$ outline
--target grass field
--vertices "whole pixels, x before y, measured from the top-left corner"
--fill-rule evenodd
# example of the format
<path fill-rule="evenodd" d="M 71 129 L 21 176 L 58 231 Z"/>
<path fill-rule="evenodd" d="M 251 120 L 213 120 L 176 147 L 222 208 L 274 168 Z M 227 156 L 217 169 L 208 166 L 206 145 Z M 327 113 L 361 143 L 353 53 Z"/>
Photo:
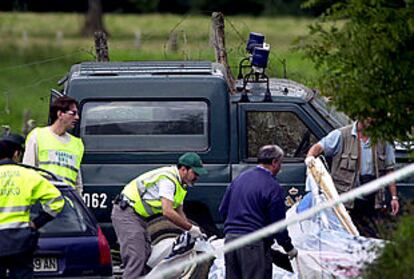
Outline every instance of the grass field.
<path fill-rule="evenodd" d="M 85 38 L 80 36 L 79 31 L 83 23 L 83 15 L 73 14 L 0 13 L 0 125 L 10 125 L 14 131 L 19 132 L 22 126 L 23 112 L 29 110 L 31 116 L 40 125 L 46 124 L 48 110 L 47 105 L 51 88 L 57 88 L 56 82 L 63 77 L 73 63 L 94 60 L 94 38 Z M 214 60 L 214 52 L 210 42 L 210 18 L 205 16 L 149 15 L 124 15 L 113 14 L 105 16 L 105 24 L 110 34 L 109 43 L 110 61 L 153 60 Z M 268 74 L 272 76 L 280 76 L 282 72 L 281 60 L 286 58 L 288 77 L 310 85 L 316 74 L 309 61 L 296 52 L 292 51 L 292 42 L 299 36 L 307 33 L 307 25 L 311 23 L 312 19 L 284 17 L 280 18 L 235 16 L 226 18 L 225 25 L 227 50 L 234 74 L 239 60 L 245 56 L 244 48 L 249 32 L 260 32 L 266 35 L 266 41 L 271 44 L 272 49 Z M 174 52 L 169 49 L 169 38 L 174 31 L 177 35 L 178 50 Z M 137 33 L 140 38 L 138 47 L 137 45 Z"/>

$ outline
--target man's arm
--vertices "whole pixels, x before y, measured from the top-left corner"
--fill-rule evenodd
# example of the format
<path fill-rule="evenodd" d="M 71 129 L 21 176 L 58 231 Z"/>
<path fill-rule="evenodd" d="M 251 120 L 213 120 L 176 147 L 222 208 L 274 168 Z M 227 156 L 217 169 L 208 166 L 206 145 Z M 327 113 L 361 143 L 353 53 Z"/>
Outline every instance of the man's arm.
<path fill-rule="evenodd" d="M 29 135 L 26 141 L 25 146 L 25 151 L 23 156 L 22 163 L 25 164 L 33 166 L 38 166 L 38 158 L 37 149 L 38 151 L 37 144 L 37 136 L 36 131 L 32 131 Z"/>
<path fill-rule="evenodd" d="M 181 206 L 177 208 L 179 210 L 175 210 L 173 207 L 173 202 L 163 197 L 161 197 L 163 215 L 173 223 L 178 226 L 185 230 L 190 230 L 192 226 L 192 224 L 186 219 L 185 215 L 183 216 L 178 212 L 182 210 L 182 214 L 184 214 L 183 210 Z"/>
<path fill-rule="evenodd" d="M 173 205 L 175 186 L 172 182 L 167 179 L 159 181 L 159 194 L 161 199 L 163 215 L 169 220 L 176 225 L 187 231 L 194 237 L 202 236 L 203 235 L 199 227 L 190 223 L 185 215 L 183 208 L 183 204 L 174 209 Z"/>
<path fill-rule="evenodd" d="M 286 219 L 286 211 L 284 201 L 284 195 L 281 190 L 273 190 L 270 195 L 270 202 L 268 206 L 268 213 L 270 218 L 270 223 L 274 223 Z M 285 251 L 288 252 L 292 251 L 294 248 L 290 237 L 287 228 L 276 233 L 274 236 L 280 246 L 282 246 Z"/>
<path fill-rule="evenodd" d="M 159 193 L 161 200 L 163 217 L 164 216 L 171 221 L 171 222 L 185 230 L 189 230 L 191 228 L 192 224 L 188 222 L 188 221 L 184 214 L 182 205 L 174 209 L 173 204 L 175 189 L 175 184 L 167 179 L 163 179 L 158 182 L 159 189 Z"/>
<path fill-rule="evenodd" d="M 316 157 L 323 153 L 324 150 L 321 144 L 319 143 L 317 143 L 313 145 L 309 150 L 307 154 L 307 157 L 311 156 Z"/>
<path fill-rule="evenodd" d="M 228 214 L 228 209 L 230 201 L 231 191 L 231 185 L 228 186 L 224 195 L 222 199 L 221 203 L 219 207 L 219 212 L 224 219 L 226 219 Z"/>
<path fill-rule="evenodd" d="M 30 226 L 35 229 L 38 229 L 56 217 L 57 214 L 61 212 L 64 206 L 65 201 L 60 191 L 46 179 L 36 173 L 36 175 L 33 175 L 27 183 L 27 184 L 32 183 L 36 186 L 33 187 L 31 198 L 35 201 L 39 201 L 42 205 L 43 210 L 41 210 L 40 214 L 31 221 Z"/>
<path fill-rule="evenodd" d="M 333 131 L 329 133 L 326 137 L 322 138 L 319 142 L 313 145 L 309 150 L 307 156 L 311 156 L 316 157 L 324 153 L 326 157 L 331 157 L 335 156 L 339 152 L 342 147 L 342 141 L 341 132 L 338 130 L 333 130 Z"/>
<path fill-rule="evenodd" d="M 398 214 L 400 206 L 399 203 L 397 192 L 397 188 L 395 183 L 393 183 L 388 186 L 388 187 L 391 197 L 391 214 L 395 216 L 396 215 Z"/>
<path fill-rule="evenodd" d="M 178 214 L 184 219 L 188 221 L 188 220 L 185 214 L 183 209 L 183 205 L 181 205 L 175 209 Z"/>
<path fill-rule="evenodd" d="M 399 202 L 398 197 L 397 187 L 395 181 L 388 186 L 389 192 L 391 196 L 391 203 L 390 201 L 391 209 L 391 214 L 395 216 L 396 215 L 398 214 L 400 206 Z M 387 171 L 385 172 L 389 173 L 393 172 L 396 163 L 395 156 L 395 152 L 393 147 L 391 144 L 387 143 L 386 147 L 385 156 L 385 162 Z"/>

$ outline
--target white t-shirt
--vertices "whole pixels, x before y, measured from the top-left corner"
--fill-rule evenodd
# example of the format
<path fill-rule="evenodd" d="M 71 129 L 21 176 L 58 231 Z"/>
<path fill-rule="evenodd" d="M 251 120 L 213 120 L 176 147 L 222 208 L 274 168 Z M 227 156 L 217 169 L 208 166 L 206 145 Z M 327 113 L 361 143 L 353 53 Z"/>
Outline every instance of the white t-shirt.
<path fill-rule="evenodd" d="M 159 187 L 159 196 L 162 197 L 163 197 L 173 202 L 174 200 L 175 188 L 176 188 L 175 184 L 171 181 L 167 179 L 163 179 L 158 182 Z"/>
<path fill-rule="evenodd" d="M 167 179 L 160 179 L 156 184 L 149 188 L 148 188 L 143 197 L 144 199 L 151 200 L 159 199 L 159 198 L 163 197 L 171 201 L 174 201 L 175 188 L 175 184 L 171 181 Z"/>

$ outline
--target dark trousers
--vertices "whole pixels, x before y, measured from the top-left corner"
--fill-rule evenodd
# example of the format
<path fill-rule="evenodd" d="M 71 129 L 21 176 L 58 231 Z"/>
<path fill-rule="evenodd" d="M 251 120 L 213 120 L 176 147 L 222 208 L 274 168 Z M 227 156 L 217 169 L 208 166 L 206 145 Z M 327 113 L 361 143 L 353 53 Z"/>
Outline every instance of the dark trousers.
<path fill-rule="evenodd" d="M 230 279 L 272 279 L 272 259 L 270 246 L 266 245 L 265 241 L 262 240 L 257 242 L 249 244 L 236 250 L 225 254 L 226 279 Z M 227 234 L 224 241 L 227 243 L 241 236 L 239 235 Z"/>
<path fill-rule="evenodd" d="M 27 252 L 25 253 L 16 254 L 11 256 L 6 256 L 0 257 L 0 279 L 6 278 L 15 279 L 29 279 L 33 278 L 33 252 Z M 6 276 L 6 271 L 9 270 L 8 278 Z"/>
<path fill-rule="evenodd" d="M 355 225 L 362 236 L 378 238 L 378 229 L 377 225 L 378 213 L 375 207 L 375 198 L 376 194 L 374 193 L 369 195 L 362 198 L 358 198 L 354 200 L 354 208 L 350 210 L 350 215 Z M 370 182 L 376 178 L 373 176 L 361 176 L 360 181 L 361 185 Z"/>

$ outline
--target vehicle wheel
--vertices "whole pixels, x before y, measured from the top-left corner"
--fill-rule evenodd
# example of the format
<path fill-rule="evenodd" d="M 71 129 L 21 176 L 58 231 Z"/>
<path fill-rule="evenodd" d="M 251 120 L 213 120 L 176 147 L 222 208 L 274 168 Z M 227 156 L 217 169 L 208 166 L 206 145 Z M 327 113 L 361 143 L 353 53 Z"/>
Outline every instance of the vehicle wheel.
<path fill-rule="evenodd" d="M 151 240 L 153 244 L 157 244 L 158 242 L 167 238 L 175 238 L 185 230 L 183 230 L 175 225 L 164 217 L 158 217 L 158 218 L 151 220 L 148 225 L 148 230 Z M 209 270 L 213 260 L 210 260 L 197 265 L 190 266 L 183 271 L 180 278 L 191 279 L 199 278 L 203 279 L 208 277 Z M 193 251 L 192 258 L 198 253 Z"/>

